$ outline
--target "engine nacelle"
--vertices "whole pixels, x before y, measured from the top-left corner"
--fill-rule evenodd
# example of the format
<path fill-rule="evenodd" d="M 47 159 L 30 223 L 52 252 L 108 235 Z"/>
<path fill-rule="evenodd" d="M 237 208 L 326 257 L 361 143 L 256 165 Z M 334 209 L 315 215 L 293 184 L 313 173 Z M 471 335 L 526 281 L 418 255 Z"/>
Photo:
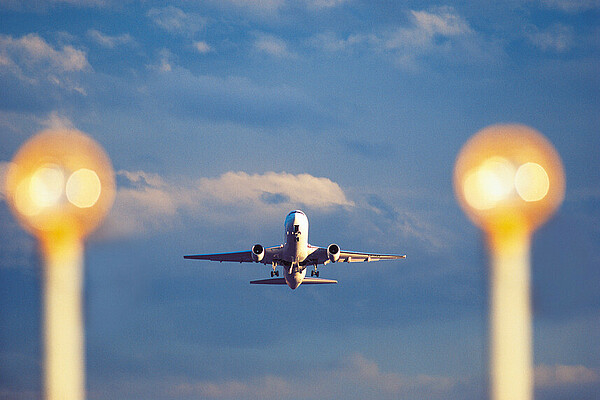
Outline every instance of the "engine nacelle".
<path fill-rule="evenodd" d="M 336 244 L 330 244 L 327 248 L 327 253 L 328 259 L 332 262 L 336 262 L 339 260 L 340 256 L 340 249 L 338 245 Z"/>
<path fill-rule="evenodd" d="M 259 244 L 255 244 L 251 249 L 251 253 L 253 261 L 258 263 L 259 262 L 264 258 L 265 251 L 263 246 Z"/>

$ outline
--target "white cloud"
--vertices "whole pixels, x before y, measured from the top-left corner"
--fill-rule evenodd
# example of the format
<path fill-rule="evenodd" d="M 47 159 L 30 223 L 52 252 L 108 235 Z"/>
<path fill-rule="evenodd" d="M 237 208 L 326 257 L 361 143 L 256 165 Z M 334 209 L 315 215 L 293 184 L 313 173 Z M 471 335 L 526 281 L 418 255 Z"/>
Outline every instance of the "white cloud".
<path fill-rule="evenodd" d="M 254 44 L 255 49 L 261 52 L 267 53 L 272 56 L 283 58 L 293 58 L 297 56 L 288 49 L 287 43 L 282 39 L 271 35 L 263 34 L 259 34 Z"/>
<path fill-rule="evenodd" d="M 199 31 L 203 29 L 206 23 L 206 19 L 199 15 L 194 13 L 187 13 L 180 9 L 172 6 L 161 8 L 153 8 L 148 11 L 147 16 L 158 26 L 168 32 L 186 36 L 192 36 Z"/>
<path fill-rule="evenodd" d="M 4 162 L 0 161 L 0 200 L 5 200 L 6 198 L 6 185 L 5 187 L 6 176 L 11 165 L 11 163 L 9 162 Z"/>
<path fill-rule="evenodd" d="M 574 34 L 572 28 L 561 24 L 556 24 L 545 30 L 541 30 L 534 26 L 530 27 L 529 32 L 526 33 L 528 40 L 535 46 L 544 51 L 566 52 L 572 47 L 574 40 Z"/>
<path fill-rule="evenodd" d="M 0 35 L 0 50 L 4 65 L 20 62 L 23 64 L 38 64 L 47 63 L 60 72 L 81 71 L 89 66 L 85 53 L 70 46 L 63 46 L 62 49 L 58 50 L 49 45 L 46 41 L 35 33 L 31 33 L 15 40 L 12 36 Z"/>
<path fill-rule="evenodd" d="M 74 123 L 67 117 L 59 114 L 57 111 L 52 111 L 54 112 L 49 113 L 45 120 L 40 121 L 41 125 L 49 129 L 75 129 Z"/>
<path fill-rule="evenodd" d="M 372 47 L 379 46 L 381 42 L 380 38 L 373 34 L 352 34 L 345 38 L 340 38 L 330 31 L 326 33 L 318 34 L 308 41 L 314 46 L 329 52 L 346 51 L 350 51 L 361 45 L 368 45 Z"/>
<path fill-rule="evenodd" d="M 336 7 L 341 5 L 347 2 L 349 0 L 305 0 L 305 2 L 308 8 L 319 9 L 326 9 Z"/>
<path fill-rule="evenodd" d="M 196 50 L 197 51 L 201 54 L 204 54 L 212 51 L 213 50 L 211 46 L 204 41 L 195 41 L 193 45 Z"/>
<path fill-rule="evenodd" d="M 278 215 L 301 206 L 325 211 L 338 207 L 353 206 L 338 184 L 326 178 L 315 177 L 308 174 L 269 173 L 252 175 L 242 172 L 228 172 L 217 178 L 203 178 L 195 182 L 173 179 L 167 180 L 156 174 L 141 172 L 118 171 L 118 175 L 124 183 L 118 189 L 115 203 L 107 222 L 103 228 L 102 236 L 123 236 L 169 230 L 181 225 L 189 217 L 197 220 L 226 222 L 237 219 L 241 216 L 250 223 L 260 220 L 261 216 L 273 214 Z"/>
<path fill-rule="evenodd" d="M 600 374 L 597 370 L 591 369 L 581 365 L 555 365 L 551 366 L 547 365 L 539 365 L 535 367 L 535 386 L 543 388 L 554 387 L 568 385 L 580 385 L 600 382 Z"/>
<path fill-rule="evenodd" d="M 135 42 L 132 36 L 126 33 L 124 34 L 113 36 L 107 35 L 95 29 L 91 29 L 86 33 L 89 37 L 101 46 L 111 49 L 121 45 L 129 45 Z"/>
<path fill-rule="evenodd" d="M 450 7 L 442 7 L 427 11 L 411 11 L 412 21 L 412 26 L 399 28 L 384 37 L 384 49 L 396 52 L 399 62 L 409 67 L 414 67 L 417 63 L 418 58 L 427 55 L 441 55 L 447 58 L 457 56 L 458 58 L 466 54 L 455 54 L 468 49 L 464 44 L 467 39 L 472 42 L 476 39 L 473 31 L 467 22 Z M 445 40 L 438 41 L 438 37 Z"/>
<path fill-rule="evenodd" d="M 600 0 L 540 0 L 540 3 L 544 6 L 550 8 L 557 9 L 572 13 L 584 11 L 594 9 L 600 8 Z"/>
<path fill-rule="evenodd" d="M 287 398 L 292 395 L 293 391 L 291 383 L 281 378 L 267 374 L 267 376 L 246 381 L 238 380 L 231 380 L 223 382 L 214 382 L 206 381 L 200 382 L 179 384 L 171 390 L 171 394 L 177 397 L 187 397 L 192 396 L 202 398 L 247 398 L 272 399 Z"/>
<path fill-rule="evenodd" d="M 299 393 L 305 398 L 379 398 L 383 399 L 400 397 L 443 398 L 445 394 L 450 395 L 453 388 L 459 382 L 453 378 L 425 375 L 409 376 L 393 372 L 382 372 L 378 364 L 358 354 L 345 358 L 328 370 L 298 371 L 294 379 L 287 379 L 279 376 L 267 375 L 243 380 L 186 382 L 174 385 L 169 391 L 172 396 L 189 397 L 265 399 L 297 398 Z"/>
<path fill-rule="evenodd" d="M 239 8 L 242 8 L 257 14 L 272 14 L 278 11 L 285 4 L 285 0 L 213 0 L 219 4 L 229 4 Z"/>
<path fill-rule="evenodd" d="M 0 72 L 3 70 L 30 84 L 36 84 L 42 82 L 80 92 L 86 93 L 73 79 L 73 74 L 91 68 L 88 62 L 86 53 L 69 45 L 64 46 L 59 49 L 52 46 L 37 34 L 33 33 L 17 38 L 7 35 L 0 35 Z"/>
<path fill-rule="evenodd" d="M 497 57 L 498 50 L 495 44 L 487 42 L 471 28 L 468 22 L 451 7 L 437 7 L 426 11 L 409 11 L 410 23 L 404 26 L 400 26 L 394 29 L 367 34 L 357 33 L 341 38 L 332 33 L 322 33 L 314 36 L 309 42 L 314 46 L 330 52 L 341 51 L 351 51 L 358 48 L 363 48 L 379 53 L 392 55 L 400 66 L 409 69 L 417 69 L 423 57 L 440 57 L 449 62 L 461 64 L 488 61 L 493 57 Z"/>

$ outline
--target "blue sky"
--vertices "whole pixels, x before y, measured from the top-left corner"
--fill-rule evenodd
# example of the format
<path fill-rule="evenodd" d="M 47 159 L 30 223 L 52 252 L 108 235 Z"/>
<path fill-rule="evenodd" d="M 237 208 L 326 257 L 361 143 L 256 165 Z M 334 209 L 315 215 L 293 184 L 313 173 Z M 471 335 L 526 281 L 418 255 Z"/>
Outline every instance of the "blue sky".
<path fill-rule="evenodd" d="M 479 399 L 486 396 L 487 290 L 486 254 L 479 231 L 470 224 L 454 200 L 451 179 L 456 154 L 471 135 L 490 124 L 520 122 L 541 131 L 557 148 L 566 169 L 567 191 L 563 207 L 534 237 L 532 254 L 536 399 L 595 399 L 600 391 L 600 162 L 600 3 L 596 0 L 514 0 L 473 6 L 472 2 L 363 2 L 358 0 L 172 1 L 55 0 L 26 2 L 0 0 L 0 176 L 21 144 L 46 127 L 73 127 L 88 133 L 106 149 L 117 173 L 118 194 L 106 223 L 89 239 L 86 254 L 85 297 L 88 399 L 366 399 Z M 35 241 L 17 226 L 1 193 L 0 204 L 0 398 L 37 399 L 41 394 L 40 267 Z M 326 246 L 333 242 L 348 250 L 407 253 L 407 260 L 359 265 L 328 265 L 321 269 L 322 276 L 339 280 L 337 286 L 253 287 L 247 281 L 269 276 L 264 266 L 183 261 L 183 254 L 251 249 L 252 244 L 281 244 L 283 220 L 288 211 L 299 208 L 309 214 L 311 244 Z"/>

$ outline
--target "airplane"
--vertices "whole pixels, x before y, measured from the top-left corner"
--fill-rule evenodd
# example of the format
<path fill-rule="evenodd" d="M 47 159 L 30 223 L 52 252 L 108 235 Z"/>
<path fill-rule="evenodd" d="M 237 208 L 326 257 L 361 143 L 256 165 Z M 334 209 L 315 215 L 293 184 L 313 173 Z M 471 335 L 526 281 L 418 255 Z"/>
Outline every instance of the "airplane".
<path fill-rule="evenodd" d="M 185 255 L 184 259 L 206 260 L 224 262 L 251 262 L 267 264 L 272 264 L 271 279 L 256 280 L 249 282 L 253 284 L 288 285 L 292 290 L 303 284 L 337 284 L 336 280 L 319 278 L 318 265 L 339 262 L 367 262 L 381 260 L 405 259 L 406 255 L 366 253 L 350 251 L 342 251 L 337 244 L 331 244 L 325 248 L 308 244 L 308 218 L 302 210 L 294 210 L 287 215 L 284 222 L 285 233 L 283 245 L 265 248 L 260 244 L 255 244 L 249 251 L 209 254 Z M 284 278 L 279 278 L 278 265 L 283 266 Z M 306 269 L 310 266 L 314 266 L 310 277 L 306 277 Z"/>

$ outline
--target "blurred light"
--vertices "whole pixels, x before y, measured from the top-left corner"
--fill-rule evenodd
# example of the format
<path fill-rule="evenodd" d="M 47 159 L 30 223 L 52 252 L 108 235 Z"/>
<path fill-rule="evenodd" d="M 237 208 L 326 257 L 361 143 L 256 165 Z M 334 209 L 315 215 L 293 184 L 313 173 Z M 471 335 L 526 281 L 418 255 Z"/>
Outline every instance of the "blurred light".
<path fill-rule="evenodd" d="M 515 180 L 515 187 L 520 197 L 527 202 L 541 201 L 547 195 L 550 185 L 548 175 L 543 167 L 537 163 L 529 162 L 520 166 L 516 173 Z"/>
<path fill-rule="evenodd" d="M 507 160 L 501 157 L 492 157 L 484 162 L 479 166 L 468 172 L 463 185 L 463 189 L 466 201 L 471 206 L 479 210 L 483 210 L 490 209 L 510 195 L 514 187 L 514 178 L 515 170 L 512 164 Z"/>
<path fill-rule="evenodd" d="M 457 157 L 454 173 L 454 187 L 457 200 L 471 220 L 486 232 L 490 255 L 490 392 L 492 400 L 529 400 L 533 397 L 532 352 L 530 283 L 530 237 L 533 231 L 550 217 L 563 200 L 565 188 L 565 179 L 560 158 L 552 146 L 541 134 L 530 128 L 520 125 L 496 125 L 484 129 L 469 139 Z"/>
<path fill-rule="evenodd" d="M 88 136 L 76 130 L 47 130 L 36 135 L 23 145 L 16 154 L 6 174 L 6 198 L 22 226 L 39 238 L 45 262 L 44 277 L 44 301 L 45 399 L 50 400 L 85 400 L 85 356 L 81 293 L 83 272 L 83 240 L 101 221 L 109 210 L 114 199 L 115 186 L 113 169 L 109 159 L 99 145 Z"/>
<path fill-rule="evenodd" d="M 68 234 L 74 237 L 83 238 L 101 222 L 111 206 L 114 199 L 115 190 L 114 175 L 110 161 L 100 146 L 89 137 L 76 130 L 48 130 L 39 133 L 22 146 L 15 156 L 6 175 L 6 194 L 7 200 L 21 223 L 26 229 L 41 239 L 50 238 L 58 234 Z"/>
<path fill-rule="evenodd" d="M 76 171 L 69 177 L 66 187 L 66 196 L 71 203 L 80 208 L 88 208 L 93 206 L 97 201 L 101 193 L 101 183 L 96 173 L 89 169 L 83 168 Z"/>
<path fill-rule="evenodd" d="M 59 166 L 52 164 L 45 164 L 34 172 L 29 183 L 29 196 L 34 203 L 40 208 L 51 207 L 58 204 L 63 194 L 65 182 L 64 174 L 62 170 Z"/>

